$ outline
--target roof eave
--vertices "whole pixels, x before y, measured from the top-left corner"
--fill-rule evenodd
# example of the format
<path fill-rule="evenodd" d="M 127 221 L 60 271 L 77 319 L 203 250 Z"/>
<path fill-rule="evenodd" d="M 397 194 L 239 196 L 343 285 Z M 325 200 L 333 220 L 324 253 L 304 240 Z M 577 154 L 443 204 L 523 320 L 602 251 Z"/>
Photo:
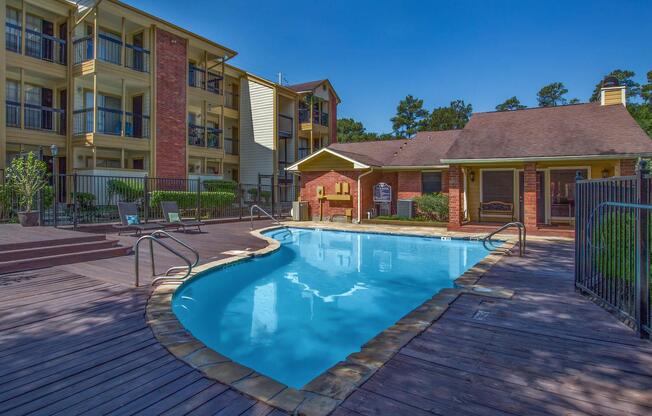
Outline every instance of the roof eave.
<path fill-rule="evenodd" d="M 652 157 L 652 152 L 647 153 L 631 153 L 617 154 L 599 155 L 577 155 L 555 156 L 543 156 L 523 157 L 501 158 L 488 158 L 466 159 L 442 159 L 443 163 L 451 164 L 474 163 L 498 163 L 503 162 L 507 163 L 518 162 L 547 161 L 597 160 L 612 159 L 627 159 L 643 157 Z"/>

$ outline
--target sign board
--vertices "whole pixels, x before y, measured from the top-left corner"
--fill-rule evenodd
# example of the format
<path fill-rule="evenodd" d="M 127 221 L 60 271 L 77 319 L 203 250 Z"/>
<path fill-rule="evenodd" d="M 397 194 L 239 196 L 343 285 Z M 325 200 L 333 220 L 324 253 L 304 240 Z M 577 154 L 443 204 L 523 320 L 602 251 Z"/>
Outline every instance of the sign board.
<path fill-rule="evenodd" d="M 375 203 L 391 203 L 392 199 L 392 193 L 391 186 L 385 183 L 379 183 L 374 185 L 373 200 Z"/>

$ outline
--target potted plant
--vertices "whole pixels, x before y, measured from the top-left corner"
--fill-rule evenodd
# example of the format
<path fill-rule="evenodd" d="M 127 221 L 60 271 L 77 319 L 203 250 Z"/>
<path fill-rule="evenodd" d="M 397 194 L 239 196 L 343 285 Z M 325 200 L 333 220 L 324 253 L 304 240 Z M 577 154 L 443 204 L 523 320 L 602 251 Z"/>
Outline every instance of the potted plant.
<path fill-rule="evenodd" d="M 16 194 L 18 198 L 19 207 L 22 211 L 18 211 L 19 221 L 22 226 L 34 226 L 38 225 L 39 215 L 39 211 L 33 211 L 32 208 L 37 196 L 47 185 L 48 168 L 46 163 L 38 159 L 32 151 L 25 156 L 13 159 L 7 170 L 7 175 L 9 180 L 9 184 Z"/>

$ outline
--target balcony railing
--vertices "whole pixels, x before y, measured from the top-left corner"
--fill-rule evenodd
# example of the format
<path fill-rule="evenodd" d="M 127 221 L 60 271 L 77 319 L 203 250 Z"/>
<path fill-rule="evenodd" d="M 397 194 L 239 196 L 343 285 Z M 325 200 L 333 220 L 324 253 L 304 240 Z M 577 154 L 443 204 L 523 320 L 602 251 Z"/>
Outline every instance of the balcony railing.
<path fill-rule="evenodd" d="M 329 125 L 329 114 L 327 113 L 321 113 L 320 118 L 320 124 L 323 126 L 328 127 Z"/>
<path fill-rule="evenodd" d="M 278 133 L 280 137 L 288 138 L 292 137 L 294 120 L 293 118 L 285 115 L 279 114 L 278 117 Z"/>
<path fill-rule="evenodd" d="M 6 101 L 6 125 L 9 127 L 20 127 L 20 103 L 12 101 Z"/>
<path fill-rule="evenodd" d="M 299 109 L 299 122 L 302 123 L 309 123 L 310 121 L 310 113 L 308 109 L 302 108 L 303 109 Z"/>
<path fill-rule="evenodd" d="M 126 112 L 125 115 L 126 119 L 125 126 L 125 136 L 133 138 L 150 138 L 150 117 L 146 115 L 140 114 L 134 114 L 130 112 Z"/>
<path fill-rule="evenodd" d="M 218 149 L 221 147 L 220 144 L 220 137 L 222 130 L 217 128 L 208 127 L 206 128 L 207 140 L 207 145 L 209 148 L 213 148 Z"/>
<path fill-rule="evenodd" d="M 298 147 L 298 158 L 301 159 L 305 158 L 306 157 L 310 154 L 310 149 L 308 148 L 304 148 L 300 147 L 299 149 Z"/>
<path fill-rule="evenodd" d="M 6 22 L 5 27 L 5 35 L 6 49 L 12 52 L 21 53 L 22 47 L 22 30 L 21 26 Z"/>
<path fill-rule="evenodd" d="M 66 64 L 66 41 L 34 30 L 25 29 L 25 55 L 39 59 L 64 65 Z M 21 26 L 6 22 L 5 27 L 6 49 L 18 53 L 22 53 L 22 30 Z"/>
<path fill-rule="evenodd" d="M 220 82 L 222 79 L 222 75 L 208 71 L 190 64 L 189 69 L 188 80 L 189 86 L 196 88 L 203 89 L 216 94 L 221 94 L 220 87 Z"/>
<path fill-rule="evenodd" d="M 106 35 L 98 34 L 98 59 L 117 65 L 122 65 L 122 41 Z M 131 69 L 141 72 L 150 72 L 150 52 L 146 49 L 133 45 L 125 44 L 125 61 L 124 66 Z M 73 47 L 74 63 L 77 64 L 93 59 L 93 36 L 87 36 L 73 40 Z"/>
<path fill-rule="evenodd" d="M 238 155 L 239 153 L 239 140 L 237 139 L 225 137 L 224 140 L 224 150 L 226 154 L 233 155 Z"/>
<path fill-rule="evenodd" d="M 189 122 L 188 129 L 188 144 L 194 146 L 198 146 L 203 147 L 205 146 L 204 135 L 205 127 L 200 125 L 196 125 Z"/>
<path fill-rule="evenodd" d="M 239 95 L 232 92 L 225 92 L 225 106 L 229 108 L 235 109 L 239 109 Z"/>
<path fill-rule="evenodd" d="M 93 108 L 88 108 L 86 109 L 75 110 L 73 113 L 73 135 L 80 135 L 93 132 Z"/>

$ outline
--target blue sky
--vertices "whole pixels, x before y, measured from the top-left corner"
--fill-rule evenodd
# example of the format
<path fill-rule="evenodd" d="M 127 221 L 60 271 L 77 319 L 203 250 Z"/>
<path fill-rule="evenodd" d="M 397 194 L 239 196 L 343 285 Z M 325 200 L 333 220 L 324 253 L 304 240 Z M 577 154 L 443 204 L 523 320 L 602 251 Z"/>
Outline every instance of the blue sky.
<path fill-rule="evenodd" d="M 409 93 L 423 99 L 428 110 L 459 98 L 471 103 L 475 111 L 492 111 L 496 104 L 515 94 L 527 106 L 536 106 L 536 91 L 549 82 L 562 81 L 569 90 L 568 98 L 588 99 L 596 82 L 606 73 L 615 68 L 630 69 L 636 72 L 638 82 L 643 82 L 647 71 L 652 70 L 652 1 L 585 1 L 529 0 L 497 1 L 400 1 L 309 0 L 291 1 L 194 0 L 186 2 L 167 0 L 124 0 L 129 3 L 233 49 L 239 53 L 232 63 L 265 78 L 276 79 L 277 72 L 283 72 L 290 84 L 329 77 L 343 101 L 338 116 L 359 119 L 370 131 L 389 132 L 398 101 Z"/>

